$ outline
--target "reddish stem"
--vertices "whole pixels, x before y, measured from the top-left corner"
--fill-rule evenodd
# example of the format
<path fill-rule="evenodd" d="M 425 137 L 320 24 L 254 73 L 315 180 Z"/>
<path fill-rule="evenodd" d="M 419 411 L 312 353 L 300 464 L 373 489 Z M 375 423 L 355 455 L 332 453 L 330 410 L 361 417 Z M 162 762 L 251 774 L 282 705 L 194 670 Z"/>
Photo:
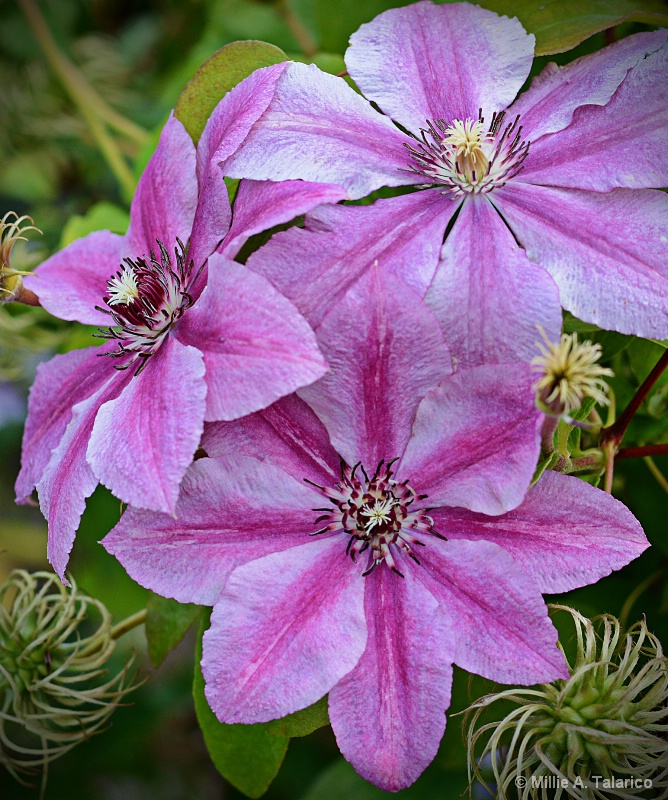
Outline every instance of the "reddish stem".
<path fill-rule="evenodd" d="M 668 366 L 668 348 L 659 360 L 615 423 L 601 431 L 599 443 L 602 448 L 607 444 L 612 444 L 616 447 L 620 444 L 632 419 L 649 393 L 660 376 Z"/>
<path fill-rule="evenodd" d="M 603 31 L 604 41 L 606 45 L 610 45 L 617 41 L 617 32 L 614 26 Z"/>
<path fill-rule="evenodd" d="M 616 460 L 620 460 L 634 458 L 661 455 L 668 455 L 668 443 L 652 445 L 623 448 L 618 451 L 615 457 Z"/>

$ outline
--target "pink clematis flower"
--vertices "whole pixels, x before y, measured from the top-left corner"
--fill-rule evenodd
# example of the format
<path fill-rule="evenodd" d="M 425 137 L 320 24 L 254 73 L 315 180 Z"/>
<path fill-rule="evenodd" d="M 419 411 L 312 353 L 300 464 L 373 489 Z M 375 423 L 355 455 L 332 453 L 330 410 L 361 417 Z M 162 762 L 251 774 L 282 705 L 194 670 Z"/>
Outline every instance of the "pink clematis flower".
<path fill-rule="evenodd" d="M 376 259 L 382 269 L 398 272 L 425 297 L 441 321 L 453 354 L 461 367 L 534 356 L 537 322 L 554 342 L 559 338 L 559 303 L 577 317 L 610 329 L 646 337 L 668 337 L 668 196 L 654 189 L 668 185 L 668 54 L 666 30 L 636 34 L 562 68 L 550 64 L 516 100 L 532 66 L 534 39 L 517 21 L 467 3 L 438 5 L 424 2 L 383 12 L 353 35 L 345 60 L 349 74 L 375 108 L 340 79 L 320 72 L 315 66 L 285 63 L 272 100 L 241 148 L 224 164 L 229 175 L 274 180 L 298 178 L 344 184 L 355 199 L 384 186 L 421 189 L 398 197 L 377 200 L 373 206 L 326 208 L 307 221 L 307 232 L 291 231 L 273 240 L 267 255 L 296 244 L 320 252 L 318 271 L 340 294 Z M 293 272 L 295 303 L 312 291 Z M 297 257 L 301 272 L 313 261 Z M 446 227 L 453 224 L 443 246 Z"/>
<path fill-rule="evenodd" d="M 326 368 L 312 331 L 298 311 L 263 278 L 231 260 L 248 236 L 312 209 L 317 203 L 338 201 L 346 192 L 336 187 L 296 182 L 268 186 L 267 191 L 252 181 L 239 186 L 233 221 L 221 170 L 209 170 L 212 154 L 234 151 L 269 99 L 261 75 L 228 94 L 213 113 L 197 150 L 181 123 L 172 116 L 167 122 L 157 148 L 140 181 L 132 206 L 130 228 L 124 237 L 103 230 L 76 241 L 45 262 L 27 283 L 47 310 L 59 317 L 101 327 L 106 344 L 57 356 L 40 367 L 31 394 L 23 445 L 22 469 L 16 484 L 17 502 L 26 502 L 36 485 L 41 507 L 49 522 L 48 556 L 62 578 L 86 500 L 100 481 L 126 503 L 174 514 L 180 483 L 200 441 L 205 420 L 233 419 L 257 410 L 321 376 Z"/>
<path fill-rule="evenodd" d="M 245 419 L 208 425 L 202 443 L 210 457 L 193 463 L 184 480 L 175 518 L 131 508 L 102 543 L 140 584 L 181 601 L 214 606 L 211 627 L 204 637 L 202 664 L 209 703 L 221 721 L 256 724 L 305 708 L 329 692 L 329 716 L 341 750 L 363 777 L 390 791 L 410 785 L 434 758 L 445 727 L 453 663 L 497 681 L 528 684 L 567 676 L 567 668 L 540 592 L 560 592 L 595 581 L 639 555 L 648 546 L 639 524 L 620 502 L 575 478 L 549 473 L 527 492 L 538 452 L 540 418 L 528 389 L 533 378 L 525 365 L 484 366 L 454 374 L 439 323 L 417 295 L 398 279 L 371 270 L 332 308 L 318 329 L 319 343 L 332 368 L 318 382 Z"/>

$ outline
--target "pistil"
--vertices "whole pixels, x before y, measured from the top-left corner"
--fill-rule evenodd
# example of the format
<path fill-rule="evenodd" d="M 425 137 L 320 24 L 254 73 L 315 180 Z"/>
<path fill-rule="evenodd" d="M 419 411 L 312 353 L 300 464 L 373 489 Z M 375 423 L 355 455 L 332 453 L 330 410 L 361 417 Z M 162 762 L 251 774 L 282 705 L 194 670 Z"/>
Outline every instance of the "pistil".
<path fill-rule="evenodd" d="M 418 184 L 425 188 L 440 186 L 443 192 L 457 196 L 475 193 L 486 193 L 503 185 L 521 171 L 523 162 L 528 153 L 530 143 L 522 139 L 518 116 L 503 128 L 505 112 L 493 115 L 489 128 L 485 131 L 484 119 L 480 111 L 478 119 L 454 119 L 449 123 L 443 119 L 427 120 L 427 127 L 420 130 L 421 136 L 414 146 L 406 145 L 412 161 L 406 169 L 426 179 L 428 183 Z"/>

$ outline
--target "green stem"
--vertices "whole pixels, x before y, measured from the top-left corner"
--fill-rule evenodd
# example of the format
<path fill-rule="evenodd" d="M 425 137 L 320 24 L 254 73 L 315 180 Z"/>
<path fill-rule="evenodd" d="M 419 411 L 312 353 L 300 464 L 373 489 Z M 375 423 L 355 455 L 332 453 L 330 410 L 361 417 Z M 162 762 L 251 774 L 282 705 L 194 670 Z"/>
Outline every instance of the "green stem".
<path fill-rule="evenodd" d="M 111 639 L 115 640 L 119 638 L 127 632 L 145 622 L 147 611 L 143 609 L 113 626 L 112 627 L 109 634 Z M 86 647 L 78 653 L 78 658 L 83 658 L 97 651 L 103 646 L 106 641 L 106 637 L 98 632 L 98 635 L 94 637 Z"/>
<path fill-rule="evenodd" d="M 279 11 L 283 17 L 286 24 L 304 54 L 308 58 L 312 58 L 318 53 L 318 46 L 308 30 L 296 14 L 294 14 L 289 4 L 289 0 L 280 0 L 278 5 Z"/>
<path fill-rule="evenodd" d="M 668 493 L 668 481 L 650 456 L 645 456 L 644 460 L 653 476 L 662 488 Z"/>
<path fill-rule="evenodd" d="M 135 179 L 117 144 L 108 132 L 100 118 L 105 118 L 109 124 L 117 128 L 121 126 L 124 133 L 139 142 L 145 142 L 147 133 L 108 107 L 87 82 L 79 71 L 63 54 L 58 47 L 37 5 L 35 0 L 17 0 L 46 59 L 86 121 L 99 148 L 127 198 L 131 198 L 136 187 Z"/>
<path fill-rule="evenodd" d="M 658 580 L 663 577 L 663 571 L 657 571 L 651 575 L 638 585 L 628 597 L 624 604 L 619 617 L 621 627 L 624 631 L 627 626 L 627 622 L 631 609 L 639 597 L 651 586 Z"/>
<path fill-rule="evenodd" d="M 572 459 L 568 471 L 569 473 L 590 471 L 593 472 L 600 472 L 604 466 L 603 455 L 601 451 L 597 449 L 597 451 L 580 456 Z"/>
<path fill-rule="evenodd" d="M 147 614 L 147 609 L 142 609 L 129 617 L 113 626 L 111 630 L 111 638 L 115 640 L 119 638 L 130 630 L 140 625 L 144 624 Z"/>

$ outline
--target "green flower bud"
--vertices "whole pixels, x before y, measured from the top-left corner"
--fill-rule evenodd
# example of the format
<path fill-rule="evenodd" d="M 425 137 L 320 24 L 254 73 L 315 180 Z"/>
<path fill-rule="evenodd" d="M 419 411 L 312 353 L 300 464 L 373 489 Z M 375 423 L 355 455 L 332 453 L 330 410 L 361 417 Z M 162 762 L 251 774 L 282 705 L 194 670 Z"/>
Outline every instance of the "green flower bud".
<path fill-rule="evenodd" d="M 512 689 L 484 697 L 468 709 L 468 757 L 471 788 L 476 780 L 486 785 L 480 764 L 490 765 L 498 799 L 517 797 L 521 800 L 572 797 L 582 800 L 652 797 L 668 797 L 668 661 L 657 638 L 649 632 L 644 621 L 638 622 L 624 636 L 617 618 L 606 615 L 591 621 L 572 609 L 562 606 L 552 606 L 571 614 L 575 625 L 577 646 L 574 662 L 569 664 L 570 678 L 528 689 Z M 501 721 L 485 721 L 491 705 L 500 702 L 513 707 Z"/>
<path fill-rule="evenodd" d="M 119 673 L 109 677 L 106 666 L 115 649 L 115 638 L 130 627 L 127 622 L 113 628 L 110 615 L 103 604 L 79 591 L 73 581 L 70 588 L 64 587 L 55 574 L 46 572 L 29 573 L 15 569 L 0 589 L 0 761 L 15 778 L 41 770 L 45 779 L 47 765 L 103 727 L 123 697 L 134 688 L 128 677 L 131 660 Z M 136 615 L 134 625 L 142 621 L 141 615 Z"/>

